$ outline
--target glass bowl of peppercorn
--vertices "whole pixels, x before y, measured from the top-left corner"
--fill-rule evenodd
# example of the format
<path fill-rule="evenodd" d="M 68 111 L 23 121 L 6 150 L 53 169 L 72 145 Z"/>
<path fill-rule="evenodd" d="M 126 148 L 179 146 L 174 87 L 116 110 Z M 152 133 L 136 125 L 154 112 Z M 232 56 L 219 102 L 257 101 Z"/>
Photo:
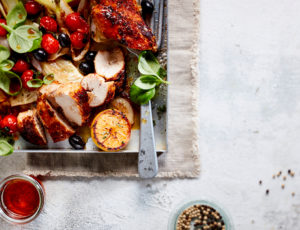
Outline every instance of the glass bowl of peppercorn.
<path fill-rule="evenodd" d="M 186 201 L 181 204 L 179 208 L 174 211 L 171 215 L 168 226 L 168 230 L 203 230 L 233 230 L 233 226 L 230 218 L 223 209 L 213 202 L 206 200 L 194 200 L 192 201 Z"/>

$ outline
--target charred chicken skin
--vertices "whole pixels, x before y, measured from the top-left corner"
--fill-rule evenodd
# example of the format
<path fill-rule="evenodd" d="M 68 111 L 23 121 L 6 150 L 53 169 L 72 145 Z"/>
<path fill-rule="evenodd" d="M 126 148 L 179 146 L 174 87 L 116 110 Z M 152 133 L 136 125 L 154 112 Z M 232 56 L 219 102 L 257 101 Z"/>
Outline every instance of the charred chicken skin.
<path fill-rule="evenodd" d="M 68 138 L 75 133 L 74 129 L 65 121 L 63 119 L 60 115 L 50 104 L 47 100 L 44 94 L 38 98 L 37 105 L 37 111 L 42 123 L 51 137 L 53 141 L 53 142 L 57 142 L 62 141 Z"/>
<path fill-rule="evenodd" d="M 47 139 L 46 139 L 43 127 L 38 118 L 37 114 L 36 109 L 32 109 L 24 112 L 19 113 L 19 114 L 17 118 L 18 124 L 18 128 L 22 137 L 27 141 L 33 144 L 38 145 L 46 145 L 47 143 Z"/>
<path fill-rule="evenodd" d="M 89 101 L 88 95 L 84 88 L 81 86 L 80 82 L 71 82 L 69 83 L 61 84 L 56 90 L 48 95 L 50 101 L 54 100 L 55 102 L 54 104 L 61 108 L 64 115 L 69 122 L 75 126 L 82 126 L 87 121 L 90 114 L 90 109 L 88 101 Z"/>
<path fill-rule="evenodd" d="M 156 39 L 151 30 L 145 23 L 142 18 L 136 0 L 97 0 L 98 4 L 92 8 L 92 16 L 97 28 L 100 32 L 106 39 L 110 39 L 115 40 L 126 46 L 133 49 L 140 50 L 150 50 L 156 52 L 157 50 Z"/>

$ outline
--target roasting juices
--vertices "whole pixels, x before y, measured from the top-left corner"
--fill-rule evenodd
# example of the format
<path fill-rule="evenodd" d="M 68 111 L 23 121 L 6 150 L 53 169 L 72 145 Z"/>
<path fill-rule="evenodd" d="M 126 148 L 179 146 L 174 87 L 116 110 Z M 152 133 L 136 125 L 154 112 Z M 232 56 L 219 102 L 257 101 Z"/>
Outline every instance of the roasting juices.
<path fill-rule="evenodd" d="M 1 184 L 1 188 L 0 192 L 1 194 L 0 211 L 1 217 L 10 222 L 15 223 L 26 223 L 32 220 L 37 216 L 41 209 L 43 205 L 44 195 L 43 188 L 40 182 L 29 176 L 23 175 L 15 175 L 5 179 Z"/>

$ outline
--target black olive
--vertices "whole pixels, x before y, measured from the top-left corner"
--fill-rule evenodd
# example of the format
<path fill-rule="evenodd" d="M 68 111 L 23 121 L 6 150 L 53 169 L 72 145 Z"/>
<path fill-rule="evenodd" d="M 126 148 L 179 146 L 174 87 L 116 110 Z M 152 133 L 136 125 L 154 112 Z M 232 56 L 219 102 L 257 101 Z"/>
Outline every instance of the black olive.
<path fill-rule="evenodd" d="M 64 47 L 69 47 L 71 43 L 70 38 L 67 34 L 63 33 L 61 34 L 59 34 L 58 38 L 59 44 L 60 42 L 61 47 L 66 48 Z"/>
<path fill-rule="evenodd" d="M 85 145 L 85 143 L 80 136 L 76 135 L 72 135 L 69 139 L 69 142 L 71 146 L 75 149 L 79 150 L 80 149 L 84 149 Z"/>
<path fill-rule="evenodd" d="M 85 60 L 89 62 L 95 61 L 94 60 L 97 53 L 96 51 L 88 51 L 85 56 Z"/>
<path fill-rule="evenodd" d="M 94 71 L 94 63 L 92 62 L 81 62 L 79 65 L 79 69 L 82 74 L 86 75 L 90 73 L 93 73 Z"/>
<path fill-rule="evenodd" d="M 34 57 L 39 61 L 44 62 L 42 61 L 47 61 L 48 56 L 46 52 L 43 48 L 40 48 L 36 50 L 33 52 Z"/>
<path fill-rule="evenodd" d="M 152 2 L 148 0 L 142 0 L 141 4 L 142 8 L 143 15 L 148 14 L 152 14 L 153 10 L 154 10 L 154 6 Z"/>
<path fill-rule="evenodd" d="M 47 32 L 45 28 L 43 26 L 39 26 L 39 30 L 44 34 L 48 33 Z"/>

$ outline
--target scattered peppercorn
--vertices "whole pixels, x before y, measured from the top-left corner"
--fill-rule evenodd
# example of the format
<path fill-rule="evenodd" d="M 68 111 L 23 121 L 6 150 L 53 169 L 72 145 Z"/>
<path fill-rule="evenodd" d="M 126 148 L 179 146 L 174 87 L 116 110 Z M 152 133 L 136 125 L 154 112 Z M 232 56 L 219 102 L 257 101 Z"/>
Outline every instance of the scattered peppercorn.
<path fill-rule="evenodd" d="M 259 184 L 260 185 L 262 185 L 262 181 L 260 179 Z"/>
<path fill-rule="evenodd" d="M 282 173 L 280 170 L 277 174 L 277 177 L 280 177 Z"/>
<path fill-rule="evenodd" d="M 269 193 L 269 189 L 266 190 L 266 195 L 270 194 Z"/>

